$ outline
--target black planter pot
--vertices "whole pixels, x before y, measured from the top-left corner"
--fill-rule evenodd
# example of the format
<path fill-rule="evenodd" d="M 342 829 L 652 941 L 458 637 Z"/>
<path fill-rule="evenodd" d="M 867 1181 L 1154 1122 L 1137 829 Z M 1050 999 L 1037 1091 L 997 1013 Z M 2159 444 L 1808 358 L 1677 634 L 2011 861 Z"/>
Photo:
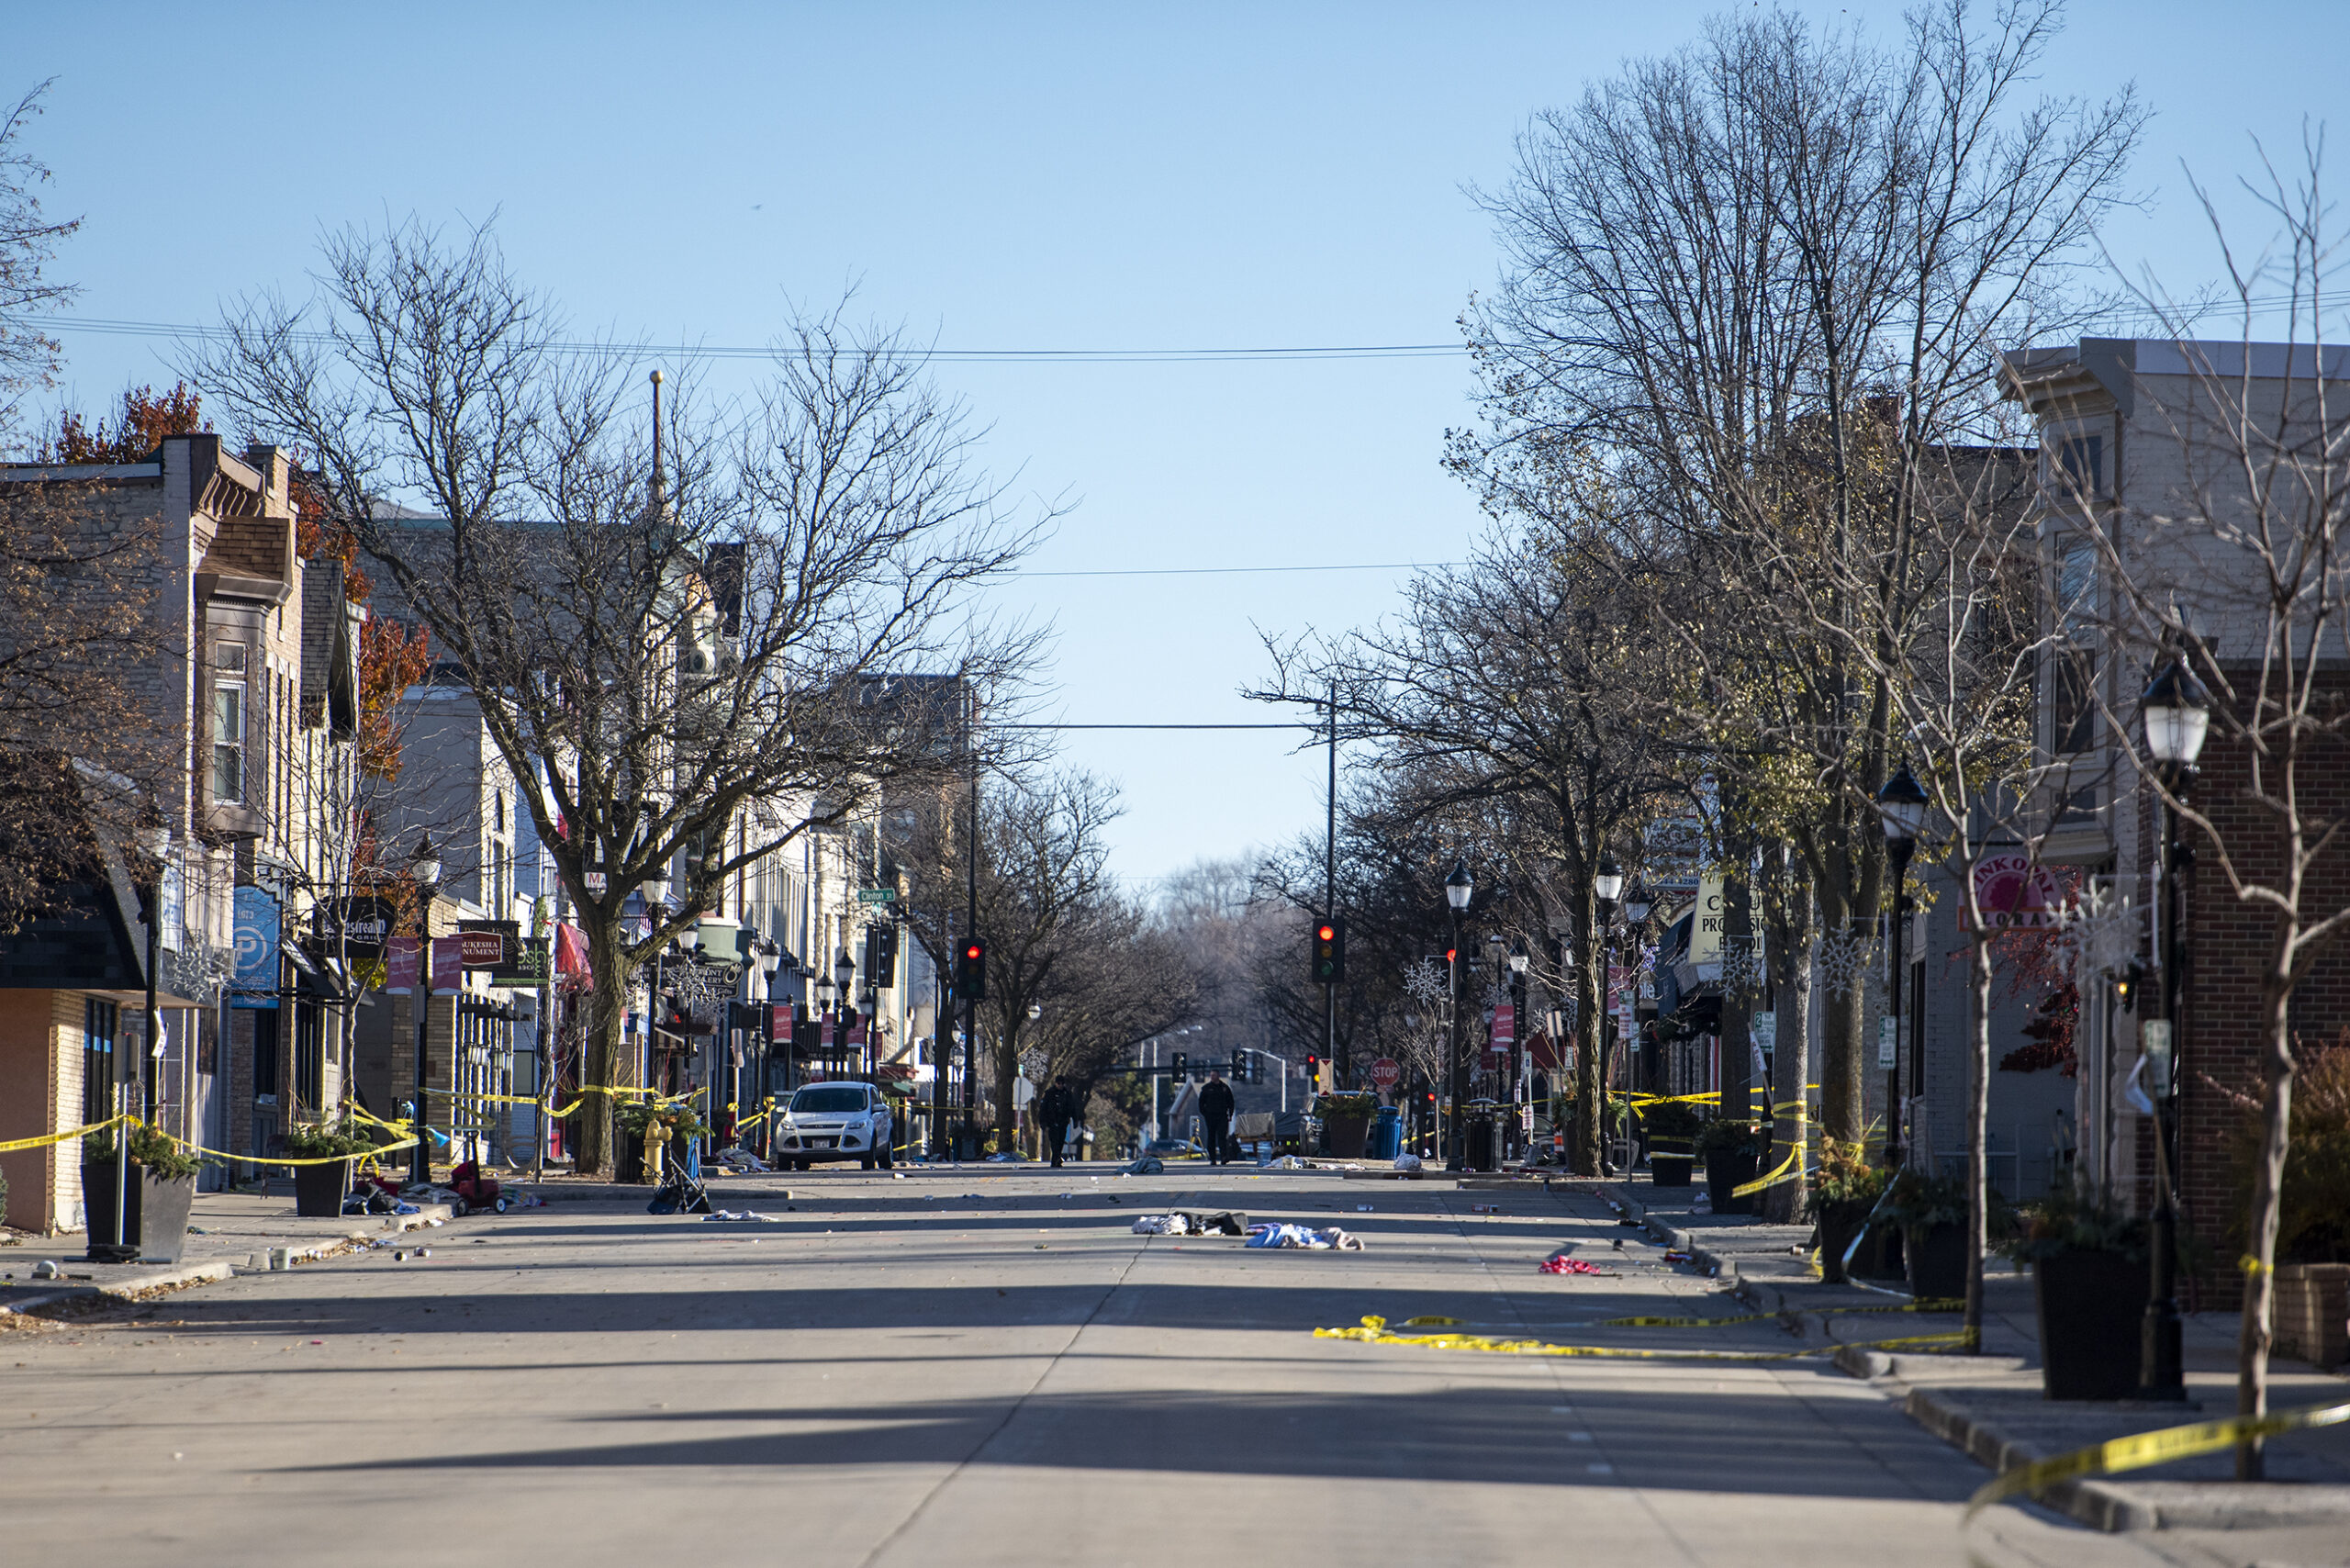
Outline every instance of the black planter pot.
<path fill-rule="evenodd" d="M 1325 1120 L 1326 1137 L 1328 1152 L 1333 1158 L 1356 1159 L 1364 1156 L 1371 1119 L 1368 1115 L 1333 1114 Z"/>
<path fill-rule="evenodd" d="M 2148 1265 L 2114 1250 L 2067 1249 L 2036 1260 L 2033 1271 L 2045 1398 L 2067 1400 L 2122 1400 L 2135 1397 L 2139 1392 L 2143 1322 L 2149 1291 Z"/>
<path fill-rule="evenodd" d="M 1956 1299 L 1965 1294 L 1967 1268 L 1966 1233 L 1964 1226 L 1956 1224 L 1937 1224 L 1930 1227 L 1909 1226 L 1903 1233 L 1907 1270 L 1913 1296 L 1919 1301 Z"/>
<path fill-rule="evenodd" d="M 301 1165 L 293 1167 L 297 1215 L 308 1217 L 333 1216 L 341 1215 L 343 1196 L 349 1189 L 352 1161 L 347 1159 L 321 1165 Z"/>
<path fill-rule="evenodd" d="M 196 1177 L 157 1178 L 135 1162 L 129 1166 L 130 1180 L 121 1229 L 124 1242 L 137 1260 L 177 1264 L 184 1254 Z M 84 1163 L 83 1188 L 91 1260 L 106 1260 L 101 1249 L 112 1247 L 116 1234 L 117 1166 L 112 1160 Z"/>
<path fill-rule="evenodd" d="M 1756 1193 L 1739 1198 L 1733 1195 L 1734 1187 L 1754 1181 L 1757 1171 L 1757 1158 L 1752 1152 L 1733 1153 L 1718 1151 L 1707 1155 L 1707 1173 L 1710 1207 L 1715 1214 L 1751 1215 L 1754 1211 Z"/>
<path fill-rule="evenodd" d="M 1819 1260 L 1824 1283 L 1845 1284 L 1855 1274 L 1869 1278 L 1868 1267 L 1877 1260 L 1870 1255 L 1874 1233 L 1853 1254 L 1852 1270 L 1848 1272 L 1844 1257 L 1867 1218 L 1871 1205 L 1864 1203 L 1823 1204 L 1818 1212 Z"/>
<path fill-rule="evenodd" d="M 140 1249 L 141 1260 L 177 1265 L 184 1256 L 196 1187 L 196 1175 L 163 1179 L 146 1173 L 140 1183 L 142 1217 Z"/>
<path fill-rule="evenodd" d="M 1675 1155 L 1651 1153 L 1650 1163 L 1652 1187 L 1661 1188 L 1684 1188 L 1693 1185 L 1694 1157 L 1686 1154 Z"/>

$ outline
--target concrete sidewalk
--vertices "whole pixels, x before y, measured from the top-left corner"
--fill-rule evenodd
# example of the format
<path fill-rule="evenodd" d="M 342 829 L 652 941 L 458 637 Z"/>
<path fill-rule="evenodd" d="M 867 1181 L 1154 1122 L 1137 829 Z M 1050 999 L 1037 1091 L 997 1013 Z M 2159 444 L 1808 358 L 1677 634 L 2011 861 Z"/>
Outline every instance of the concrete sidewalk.
<path fill-rule="evenodd" d="M 288 1264 L 322 1258 L 352 1244 L 447 1223 L 453 1213 L 445 1204 L 421 1204 L 414 1215 L 297 1217 L 289 1182 L 283 1193 L 200 1193 L 193 1203 L 185 1248 L 179 1264 L 102 1264 L 86 1261 L 87 1237 L 78 1230 L 46 1238 L 19 1237 L 0 1249 L 0 1313 L 27 1313 L 82 1296 L 132 1297 L 148 1291 L 224 1280 L 238 1271 L 268 1269 L 272 1253 L 283 1250 Z M 44 1260 L 57 1264 L 62 1278 L 36 1281 L 34 1269 Z"/>
<path fill-rule="evenodd" d="M 1888 1286 L 1828 1285 L 1811 1271 L 1807 1226 L 1771 1226 L 1748 1217 L 1696 1212 L 1689 1204 L 1700 1189 L 1656 1190 L 1644 1182 L 1620 1182 L 1606 1187 L 1608 1198 L 1669 1247 L 1688 1251 L 1695 1266 L 1728 1281 L 1759 1309 L 1779 1313 L 1810 1342 L 1842 1342 L 1836 1365 L 1881 1387 L 1922 1426 L 1998 1473 L 2134 1434 L 2232 1415 L 2238 1319 L 2232 1314 L 2188 1314 L 2183 1322 L 2188 1400 L 2185 1405 L 2049 1401 L 2042 1395 L 2036 1306 L 2031 1278 L 1996 1258 L 1986 1266 L 1982 1354 L 1971 1356 L 1891 1352 L 1854 1342 L 1893 1337 L 1880 1310 L 1896 1300 Z M 2323 1524 L 2350 1529 L 2350 1428 L 2291 1435 L 2268 1444 L 2266 1484 L 2236 1484 L 2232 1450 L 2129 1473 L 2127 1479 L 2086 1478 L 2055 1488 L 2046 1501 L 2079 1521 L 2107 1531 L 2179 1529 L 2235 1530 Z M 2350 1380 L 2280 1356 L 2271 1361 L 2271 1409 L 2350 1401 Z M 1947 1315 L 1919 1316 L 1918 1331 L 1954 1322 Z"/>

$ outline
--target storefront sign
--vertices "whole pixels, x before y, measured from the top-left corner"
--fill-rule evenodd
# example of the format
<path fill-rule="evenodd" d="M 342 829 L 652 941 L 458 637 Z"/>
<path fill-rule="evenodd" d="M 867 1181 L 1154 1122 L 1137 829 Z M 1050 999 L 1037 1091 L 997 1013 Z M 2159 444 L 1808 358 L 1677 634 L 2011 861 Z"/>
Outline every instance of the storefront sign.
<path fill-rule="evenodd" d="M 1985 856 L 1975 864 L 1973 877 L 1975 903 L 1980 907 L 1986 930 L 2051 928 L 2063 924 L 2063 894 L 2052 871 L 2025 852 L 2012 851 Z M 1963 924 L 1967 917 L 1964 905 L 1959 913 Z"/>
<path fill-rule="evenodd" d="M 507 940 L 504 933 L 498 931 L 467 930 L 459 934 L 462 968 L 467 969 L 495 969 L 506 963 Z"/>
<path fill-rule="evenodd" d="M 1718 965 L 1721 961 L 1722 941 L 1727 923 L 1727 910 L 1723 879 L 1718 875 L 1703 875 L 1699 879 L 1688 961 L 1695 965 Z"/>
<path fill-rule="evenodd" d="M 535 937 L 516 945 L 511 950 L 511 961 L 493 966 L 487 982 L 492 988 L 512 989 L 534 989 L 550 982 L 553 976 L 552 943 L 546 937 Z"/>

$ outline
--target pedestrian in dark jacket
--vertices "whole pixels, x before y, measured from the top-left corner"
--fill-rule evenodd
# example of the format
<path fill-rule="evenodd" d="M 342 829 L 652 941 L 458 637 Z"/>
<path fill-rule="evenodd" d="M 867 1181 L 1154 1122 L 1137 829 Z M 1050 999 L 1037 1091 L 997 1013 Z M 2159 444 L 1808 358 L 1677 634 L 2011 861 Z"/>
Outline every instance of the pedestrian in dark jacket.
<path fill-rule="evenodd" d="M 1235 1103 L 1231 1087 L 1221 1079 L 1220 1073 L 1211 1070 L 1207 1082 L 1200 1090 L 1198 1099 L 1199 1110 L 1212 1163 L 1225 1163 L 1226 1145 Z"/>
<path fill-rule="evenodd" d="M 1075 1097 L 1062 1081 L 1056 1077 L 1048 1085 L 1042 1098 L 1040 1109 L 1042 1125 L 1049 1141 L 1051 1164 L 1058 1168 L 1063 1164 L 1063 1149 L 1069 1126 L 1076 1119 L 1078 1109 Z"/>

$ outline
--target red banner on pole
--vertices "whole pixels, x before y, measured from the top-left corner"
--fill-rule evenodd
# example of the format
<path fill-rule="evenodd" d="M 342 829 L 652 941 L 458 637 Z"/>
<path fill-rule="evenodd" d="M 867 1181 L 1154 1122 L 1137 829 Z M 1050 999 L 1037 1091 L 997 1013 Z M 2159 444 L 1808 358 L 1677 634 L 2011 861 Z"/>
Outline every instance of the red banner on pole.
<path fill-rule="evenodd" d="M 386 951 L 386 980 L 384 989 L 387 993 L 404 995 L 411 993 L 417 984 L 420 966 L 420 941 L 414 937 L 393 936 L 387 940 Z"/>
<path fill-rule="evenodd" d="M 1505 1002 L 1495 1005 L 1491 1037 L 1491 1048 L 1497 1052 L 1508 1049 L 1515 1042 L 1515 1004 Z"/>
<path fill-rule="evenodd" d="M 464 939 L 463 935 L 436 936 L 431 940 L 430 982 L 431 994 L 452 994 L 461 991 L 464 960 Z"/>

